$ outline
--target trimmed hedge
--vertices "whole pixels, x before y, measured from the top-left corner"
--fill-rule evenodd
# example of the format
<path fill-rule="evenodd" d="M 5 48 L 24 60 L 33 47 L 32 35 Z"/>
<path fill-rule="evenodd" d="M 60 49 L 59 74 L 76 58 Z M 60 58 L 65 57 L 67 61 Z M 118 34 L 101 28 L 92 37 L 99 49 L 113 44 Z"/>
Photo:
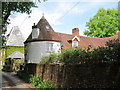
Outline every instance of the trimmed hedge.
<path fill-rule="evenodd" d="M 51 55 L 44 58 L 40 63 L 45 61 L 46 62 L 42 64 L 49 63 L 54 63 L 57 58 L 57 63 L 59 60 L 59 62 L 69 65 L 80 64 L 84 64 L 86 63 L 88 65 L 98 64 L 101 63 L 105 63 L 109 64 L 114 63 L 120 63 L 120 41 L 117 39 L 114 40 L 111 40 L 107 42 L 106 41 L 106 46 L 104 47 L 100 47 L 92 49 L 92 47 L 90 46 L 85 49 L 84 50 L 78 47 L 76 48 L 71 48 L 64 50 L 64 52 L 58 55 L 52 54 Z"/>

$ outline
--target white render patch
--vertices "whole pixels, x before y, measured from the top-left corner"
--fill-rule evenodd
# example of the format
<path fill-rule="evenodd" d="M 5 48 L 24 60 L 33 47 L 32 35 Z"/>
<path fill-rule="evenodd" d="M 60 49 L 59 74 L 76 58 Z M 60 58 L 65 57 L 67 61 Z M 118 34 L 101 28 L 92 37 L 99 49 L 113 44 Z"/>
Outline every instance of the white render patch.
<path fill-rule="evenodd" d="M 48 41 L 40 41 L 38 42 L 30 42 L 25 44 L 25 60 L 27 60 L 27 63 L 40 63 L 40 62 L 42 58 L 42 57 L 50 55 L 50 52 L 53 52 L 57 54 L 60 53 L 60 47 L 61 49 L 60 42 Z M 49 46 L 54 46 L 49 48 L 48 49 Z"/>
<path fill-rule="evenodd" d="M 39 28 L 36 28 L 32 30 L 32 39 L 38 38 L 39 34 L 39 30 L 40 32 Z"/>
<path fill-rule="evenodd" d="M 6 44 L 8 46 L 24 46 L 24 38 L 18 26 L 14 26 L 11 30 L 9 34 L 8 35 L 8 36 Z"/>

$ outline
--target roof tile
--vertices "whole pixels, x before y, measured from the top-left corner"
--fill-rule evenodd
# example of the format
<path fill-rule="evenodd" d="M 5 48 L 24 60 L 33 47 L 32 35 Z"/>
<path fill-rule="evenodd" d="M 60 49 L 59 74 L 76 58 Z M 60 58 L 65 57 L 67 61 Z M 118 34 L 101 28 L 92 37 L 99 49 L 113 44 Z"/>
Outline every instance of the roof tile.
<path fill-rule="evenodd" d="M 26 41 L 25 43 L 28 42 L 39 41 L 43 40 L 41 41 L 55 41 L 62 42 L 63 46 L 63 49 L 71 47 L 71 42 L 70 42 L 75 36 L 71 34 L 67 34 L 63 33 L 55 32 L 48 22 L 45 18 L 41 18 L 37 25 L 38 29 L 39 27 L 40 33 L 37 39 L 32 39 L 32 32 Z M 84 48 L 89 46 L 90 45 L 94 48 L 98 47 L 99 46 L 105 46 L 106 41 L 116 39 L 118 38 L 118 35 L 115 35 L 115 36 L 104 38 L 87 37 L 83 36 L 76 36 L 80 39 L 79 43 L 79 47 Z M 50 27 L 49 28 L 49 30 L 47 30 L 46 26 Z"/>

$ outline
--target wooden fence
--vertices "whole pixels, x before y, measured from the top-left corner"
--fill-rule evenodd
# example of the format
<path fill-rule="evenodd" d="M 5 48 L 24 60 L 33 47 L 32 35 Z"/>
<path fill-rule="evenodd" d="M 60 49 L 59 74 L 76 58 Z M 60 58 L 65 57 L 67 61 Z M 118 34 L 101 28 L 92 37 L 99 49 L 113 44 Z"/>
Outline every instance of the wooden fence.
<path fill-rule="evenodd" d="M 100 64 L 91 66 L 83 65 L 49 65 L 51 64 L 45 65 L 31 64 L 27 64 L 25 68 L 25 72 L 30 75 L 38 75 L 40 76 L 42 80 L 49 80 L 53 82 L 57 88 L 120 88 L 120 65 L 116 64 L 115 66 L 114 64 L 112 65 Z"/>

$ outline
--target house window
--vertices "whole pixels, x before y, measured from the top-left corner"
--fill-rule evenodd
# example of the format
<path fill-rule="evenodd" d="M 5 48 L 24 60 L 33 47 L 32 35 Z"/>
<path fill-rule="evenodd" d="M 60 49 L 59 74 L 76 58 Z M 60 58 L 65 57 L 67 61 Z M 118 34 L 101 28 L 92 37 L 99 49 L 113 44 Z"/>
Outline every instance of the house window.
<path fill-rule="evenodd" d="M 45 27 L 49 32 L 50 28 L 47 24 Z"/>
<path fill-rule="evenodd" d="M 77 47 L 78 45 L 78 41 L 72 41 L 72 47 Z"/>
<path fill-rule="evenodd" d="M 53 43 L 48 43 L 47 47 L 47 51 L 53 51 Z"/>

